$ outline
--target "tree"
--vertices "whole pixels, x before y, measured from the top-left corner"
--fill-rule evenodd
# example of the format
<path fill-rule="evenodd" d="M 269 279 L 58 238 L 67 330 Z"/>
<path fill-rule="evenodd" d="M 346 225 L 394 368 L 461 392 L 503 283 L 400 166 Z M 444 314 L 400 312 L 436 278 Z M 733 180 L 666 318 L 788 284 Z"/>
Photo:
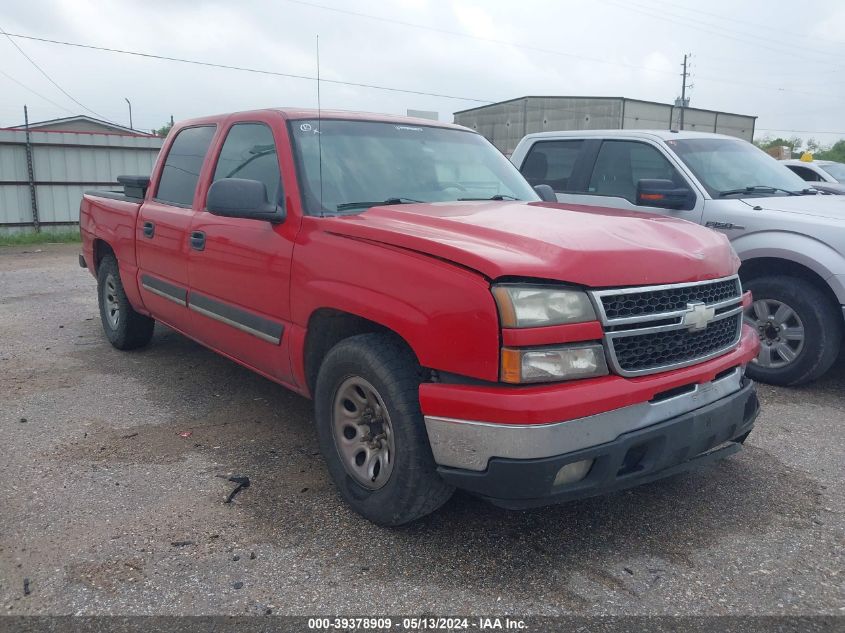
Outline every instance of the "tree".
<path fill-rule="evenodd" d="M 773 139 L 767 136 L 754 143 L 761 149 L 766 150 L 776 147 L 787 146 L 794 152 L 801 146 L 802 142 L 800 138 L 794 137 L 790 139 L 786 139 L 779 137 Z"/>
<path fill-rule="evenodd" d="M 173 120 L 167 123 L 161 127 L 157 129 L 152 130 L 152 133 L 159 137 L 164 138 L 168 135 L 173 126 Z"/>
<path fill-rule="evenodd" d="M 821 160 L 830 160 L 845 163 L 845 139 L 841 139 L 830 147 L 818 152 L 814 157 Z"/>

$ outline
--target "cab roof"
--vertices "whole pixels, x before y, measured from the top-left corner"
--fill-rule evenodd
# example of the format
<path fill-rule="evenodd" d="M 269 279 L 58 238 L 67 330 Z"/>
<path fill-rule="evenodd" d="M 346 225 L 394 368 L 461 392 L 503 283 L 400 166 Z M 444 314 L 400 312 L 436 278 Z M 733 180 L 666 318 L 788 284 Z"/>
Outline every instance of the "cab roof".
<path fill-rule="evenodd" d="M 179 122 L 177 127 L 184 127 L 188 125 L 215 123 L 231 118 L 246 119 L 258 113 L 277 112 L 286 120 L 314 119 L 368 121 L 420 126 L 436 127 L 454 129 L 476 133 L 469 128 L 454 124 L 420 118 L 389 114 L 325 109 L 321 110 L 305 108 L 280 107 L 220 114 L 202 117 Z"/>
<path fill-rule="evenodd" d="M 669 130 L 665 129 L 606 129 L 602 130 L 575 130 L 540 132 L 528 134 L 525 138 L 560 138 L 564 137 L 587 138 L 622 138 L 657 139 L 665 141 L 681 139 L 729 139 L 744 140 L 728 135 L 705 132 Z"/>

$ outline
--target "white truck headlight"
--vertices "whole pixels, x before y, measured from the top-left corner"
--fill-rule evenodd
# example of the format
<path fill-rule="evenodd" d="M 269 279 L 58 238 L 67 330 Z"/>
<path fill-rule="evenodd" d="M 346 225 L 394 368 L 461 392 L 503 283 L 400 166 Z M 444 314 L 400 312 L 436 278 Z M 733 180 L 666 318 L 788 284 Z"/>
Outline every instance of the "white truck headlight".
<path fill-rule="evenodd" d="M 521 284 L 497 284 L 491 288 L 498 307 L 502 327 L 513 328 L 539 327 L 553 325 L 587 322 L 596 320 L 596 315 L 588 295 L 584 292 L 552 286 Z"/>
<path fill-rule="evenodd" d="M 592 343 L 588 344 L 576 344 L 557 347 L 529 348 L 503 348 L 501 352 L 501 379 L 504 382 L 517 384 L 560 381 L 608 375 L 608 369 L 603 348 L 600 344 Z"/>

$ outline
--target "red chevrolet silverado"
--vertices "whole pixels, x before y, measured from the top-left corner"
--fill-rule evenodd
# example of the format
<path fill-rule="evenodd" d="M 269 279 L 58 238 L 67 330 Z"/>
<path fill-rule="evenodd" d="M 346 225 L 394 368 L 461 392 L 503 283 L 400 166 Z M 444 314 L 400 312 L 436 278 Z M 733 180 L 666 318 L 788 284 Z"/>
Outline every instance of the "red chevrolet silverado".
<path fill-rule="evenodd" d="M 667 476 L 738 451 L 751 430 L 760 407 L 744 367 L 758 354 L 758 337 L 742 322 L 742 309 L 750 300 L 737 279 L 738 260 L 725 236 L 679 219 L 546 202 L 548 191 L 532 189 L 510 162 L 480 135 L 456 125 L 382 115 L 288 109 L 273 109 L 194 119 L 174 127 L 150 177 L 120 177 L 124 191 L 88 192 L 81 203 L 82 264 L 97 278 L 102 325 L 111 344 L 124 351 L 148 344 L 156 320 L 315 402 L 316 436 L 339 495 L 362 516 L 382 525 L 400 525 L 434 511 L 460 487 L 503 507 L 524 508 L 609 492 Z"/>

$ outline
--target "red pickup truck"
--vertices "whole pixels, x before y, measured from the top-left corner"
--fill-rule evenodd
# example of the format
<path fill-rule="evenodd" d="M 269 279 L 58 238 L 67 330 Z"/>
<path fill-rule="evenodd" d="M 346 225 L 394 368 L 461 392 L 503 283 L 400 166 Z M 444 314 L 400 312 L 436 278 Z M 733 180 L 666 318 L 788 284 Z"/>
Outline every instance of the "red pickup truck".
<path fill-rule="evenodd" d="M 742 308 L 750 302 L 737 277 L 738 260 L 724 236 L 680 219 L 546 202 L 490 143 L 467 128 L 408 118 L 340 112 L 271 109 L 189 120 L 172 129 L 150 178 L 122 176 L 123 192 L 89 192 L 81 204 L 82 264 L 97 278 L 103 330 L 114 346 L 125 351 L 149 343 L 156 320 L 276 382 L 314 400 L 318 442 L 339 493 L 359 513 L 378 524 L 399 525 L 434 511 L 459 487 L 507 508 L 522 508 L 599 494 L 654 480 L 738 451 L 751 429 L 759 408 L 753 385 L 744 375 L 746 364 L 758 354 L 758 337 L 742 322 Z"/>

